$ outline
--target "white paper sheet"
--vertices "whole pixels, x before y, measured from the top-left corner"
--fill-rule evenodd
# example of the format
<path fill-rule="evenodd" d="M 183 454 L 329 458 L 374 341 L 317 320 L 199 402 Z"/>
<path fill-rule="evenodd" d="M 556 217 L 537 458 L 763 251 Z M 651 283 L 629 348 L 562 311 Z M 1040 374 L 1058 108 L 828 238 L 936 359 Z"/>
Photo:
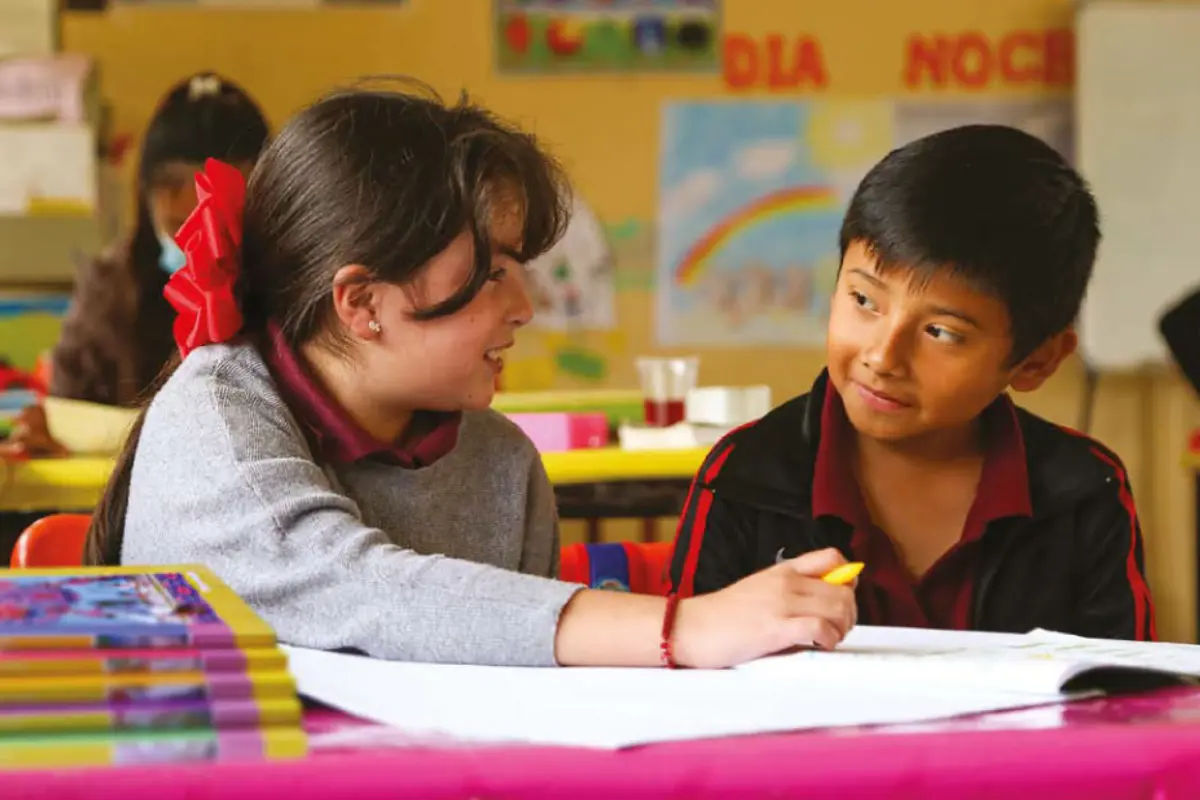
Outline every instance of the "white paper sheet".
<path fill-rule="evenodd" d="M 737 668 L 761 676 L 787 677 L 798 682 L 817 682 L 832 671 L 864 681 L 878 680 L 883 673 L 902 685 L 932 682 L 962 691 L 991 690 L 1039 695 L 1058 692 L 1074 678 L 1095 669 L 1113 667 L 1200 676 L 1200 646 L 1090 639 L 1041 630 L 1022 635 L 858 626 L 835 652 L 808 651 L 760 659 Z"/>
<path fill-rule="evenodd" d="M 420 741 L 513 742 L 612 749 L 661 742 L 840 726 L 922 722 L 971 714 L 1059 702 L 1058 694 L 1040 696 L 992 691 L 953 691 L 929 682 L 919 687 L 896 685 L 885 680 L 872 684 L 831 676 L 817 685 L 798 684 L 792 679 L 765 678 L 741 671 L 671 671 L 655 669 L 534 669 L 407 664 L 286 647 L 301 693 L 359 717 L 391 725 Z"/>
<path fill-rule="evenodd" d="M 861 626 L 853 630 L 835 652 L 809 650 L 761 659 L 741 666 L 737 669 L 761 677 L 768 675 L 801 683 L 820 683 L 831 673 L 862 682 L 886 680 L 902 685 L 931 683 L 965 692 L 998 690 L 1006 692 L 1038 695 L 1057 694 L 1069 679 L 1094 665 L 1087 661 L 1055 658 L 1045 646 L 1040 647 L 1026 635 L 1002 634 Z"/>
<path fill-rule="evenodd" d="M 1060 662 L 1085 662 L 1121 667 L 1165 671 L 1200 677 L 1200 646 L 1165 642 L 1139 642 L 1091 639 L 1043 630 L 1035 630 L 1025 637 L 1020 649 L 1026 656 L 1054 659 Z"/>
<path fill-rule="evenodd" d="M 515 742 L 605 748 L 616 748 L 658 742 L 832 727 L 919 723 L 992 711 L 1056 704 L 1069 699 L 1059 689 L 1079 671 L 1098 665 L 1130 666 L 1200 674 L 1200 647 L 1091 640 L 1038 631 L 1023 636 L 858 626 L 834 653 L 805 652 L 767 658 L 727 671 L 594 668 L 536 669 L 399 663 L 286 647 L 301 693 L 357 716 L 390 725 L 419 741 Z"/>

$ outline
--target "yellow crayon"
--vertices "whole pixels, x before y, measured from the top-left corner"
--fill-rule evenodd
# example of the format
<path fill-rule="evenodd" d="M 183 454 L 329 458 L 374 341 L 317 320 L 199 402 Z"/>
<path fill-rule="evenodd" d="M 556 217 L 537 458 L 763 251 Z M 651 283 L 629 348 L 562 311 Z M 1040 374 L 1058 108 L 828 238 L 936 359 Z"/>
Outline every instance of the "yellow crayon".
<path fill-rule="evenodd" d="M 823 576 L 822 580 L 828 583 L 836 585 L 844 585 L 849 583 L 855 579 L 861 572 L 866 564 L 859 562 L 852 562 L 843 565 L 832 570 Z"/>

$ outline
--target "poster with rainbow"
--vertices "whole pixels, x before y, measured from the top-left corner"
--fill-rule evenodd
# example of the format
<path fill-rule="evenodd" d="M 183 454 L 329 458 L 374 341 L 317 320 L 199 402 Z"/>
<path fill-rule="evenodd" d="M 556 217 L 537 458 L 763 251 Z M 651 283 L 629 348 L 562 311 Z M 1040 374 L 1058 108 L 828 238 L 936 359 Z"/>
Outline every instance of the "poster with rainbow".
<path fill-rule="evenodd" d="M 838 231 L 843 211 L 863 173 L 893 146 L 893 111 L 891 102 L 791 101 L 687 101 L 666 107 L 660 165 L 659 230 L 657 277 L 657 338 L 665 346 L 811 346 L 823 343 L 827 306 L 838 266 Z"/>
<path fill-rule="evenodd" d="M 840 218 L 861 178 L 872 165 L 894 147 L 942 129 L 972 123 L 1006 124 L 1040 137 L 1071 158 L 1073 121 L 1069 97 L 1048 99 L 994 98 L 947 101 L 915 101 L 910 99 L 685 101 L 666 107 L 662 128 L 657 267 L 657 338 L 665 346 L 818 346 L 823 342 L 828 302 L 836 279 Z"/>

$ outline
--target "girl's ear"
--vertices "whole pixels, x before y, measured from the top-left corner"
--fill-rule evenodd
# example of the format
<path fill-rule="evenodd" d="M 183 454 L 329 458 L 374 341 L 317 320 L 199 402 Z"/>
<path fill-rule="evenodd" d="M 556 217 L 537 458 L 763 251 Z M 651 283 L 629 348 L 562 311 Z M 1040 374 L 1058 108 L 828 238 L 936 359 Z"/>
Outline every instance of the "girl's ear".
<path fill-rule="evenodd" d="M 1054 374 L 1063 361 L 1075 352 L 1078 342 L 1077 334 L 1073 328 L 1068 328 L 1049 339 L 1016 367 L 1009 384 L 1014 391 L 1027 392 L 1036 390 Z"/>
<path fill-rule="evenodd" d="M 361 265 L 345 265 L 334 274 L 332 290 L 332 300 L 335 313 L 341 323 L 350 334 L 364 340 L 377 338 L 379 310 L 379 298 L 378 286 L 369 270 Z"/>

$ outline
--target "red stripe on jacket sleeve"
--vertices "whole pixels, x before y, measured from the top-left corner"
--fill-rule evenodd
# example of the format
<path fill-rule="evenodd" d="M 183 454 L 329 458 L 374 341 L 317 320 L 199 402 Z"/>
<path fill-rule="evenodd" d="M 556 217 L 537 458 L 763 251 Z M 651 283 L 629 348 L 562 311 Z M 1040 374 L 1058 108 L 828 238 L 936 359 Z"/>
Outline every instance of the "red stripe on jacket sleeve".
<path fill-rule="evenodd" d="M 694 595 L 694 582 L 707 522 L 713 499 L 713 493 L 702 485 L 716 478 L 733 449 L 733 445 L 729 445 L 706 465 L 702 469 L 693 481 L 685 506 L 684 512 L 681 516 L 676 538 L 676 548 L 680 544 L 684 536 L 688 536 L 687 543 L 688 548 L 679 586 L 675 589 L 681 598 Z M 684 530 L 689 520 L 692 516 L 690 532 Z M 693 499 L 695 506 L 693 514 Z"/>
<path fill-rule="evenodd" d="M 1086 440 L 1093 445 L 1090 450 L 1094 456 L 1114 470 L 1118 483 L 1118 498 L 1128 520 L 1130 529 L 1129 546 L 1125 562 L 1126 577 L 1134 603 L 1135 612 L 1134 635 L 1137 640 L 1157 640 L 1155 616 L 1150 590 L 1137 562 L 1138 532 L 1138 519 L 1136 507 L 1126 472 L 1119 459 L 1105 450 L 1088 435 L 1067 426 L 1057 426 L 1066 433 Z"/>
<path fill-rule="evenodd" d="M 1135 607 L 1135 639 L 1140 640 L 1155 640 L 1157 636 L 1152 603 L 1149 588 L 1137 563 L 1138 533 L 1138 519 L 1135 502 L 1129 485 L 1127 475 L 1121 464 L 1098 448 L 1092 448 L 1093 454 L 1115 471 L 1118 482 L 1118 498 L 1128 519 L 1130 531 L 1129 548 L 1126 557 L 1125 570 Z"/>

